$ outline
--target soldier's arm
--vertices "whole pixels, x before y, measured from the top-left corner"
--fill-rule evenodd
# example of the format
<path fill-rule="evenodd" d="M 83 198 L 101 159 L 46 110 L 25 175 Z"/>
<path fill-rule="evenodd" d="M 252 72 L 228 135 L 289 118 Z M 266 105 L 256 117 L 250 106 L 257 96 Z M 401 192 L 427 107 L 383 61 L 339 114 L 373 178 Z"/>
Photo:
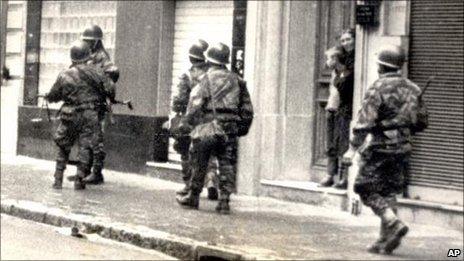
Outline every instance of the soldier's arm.
<path fill-rule="evenodd" d="M 102 77 L 102 83 L 105 94 L 109 99 L 113 104 L 115 102 L 116 92 L 115 83 L 108 77 Z"/>
<path fill-rule="evenodd" d="M 61 72 L 58 76 L 50 91 L 47 93 L 45 97 L 48 101 L 53 103 L 56 102 L 62 101 L 64 97 L 63 98 L 62 88 L 65 82 L 65 80 L 66 76 L 64 72 Z"/>
<path fill-rule="evenodd" d="M 367 90 L 364 98 L 362 104 L 362 106 L 358 114 L 357 122 L 355 124 L 353 128 L 353 134 L 350 141 L 351 146 L 355 149 L 359 148 L 363 143 L 365 139 L 369 132 L 373 130 L 376 126 L 378 118 L 378 111 L 381 105 L 381 97 L 379 92 L 374 88 L 372 87 Z"/>
<path fill-rule="evenodd" d="M 209 81 L 208 81 L 207 77 L 204 77 L 199 84 L 192 89 L 185 116 L 183 118 L 182 123 L 186 125 L 192 125 L 195 123 L 195 119 L 201 114 L 202 110 L 208 96 Z"/>
<path fill-rule="evenodd" d="M 179 82 L 177 86 L 177 92 L 175 96 L 173 98 L 172 107 L 172 111 L 176 112 L 177 113 L 184 113 L 186 112 L 191 90 L 191 83 L 189 78 L 187 74 L 183 73 L 179 78 Z"/>

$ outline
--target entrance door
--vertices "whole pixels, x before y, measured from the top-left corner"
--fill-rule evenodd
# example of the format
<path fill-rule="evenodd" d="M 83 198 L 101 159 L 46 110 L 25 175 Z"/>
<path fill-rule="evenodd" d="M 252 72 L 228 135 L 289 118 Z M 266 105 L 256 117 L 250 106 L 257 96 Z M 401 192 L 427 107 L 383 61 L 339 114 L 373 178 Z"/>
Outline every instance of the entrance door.
<path fill-rule="evenodd" d="M 326 124 L 325 107 L 327 102 L 330 77 L 331 72 L 326 68 L 324 52 L 329 48 L 338 44 L 340 34 L 343 30 L 354 26 L 354 1 L 319 1 L 319 21 L 317 38 L 318 40 L 316 67 L 317 74 L 315 86 L 316 86 L 315 113 L 315 130 L 313 138 L 313 156 L 312 163 L 316 179 L 325 173 L 324 168 L 327 163 L 327 158 L 325 153 L 326 135 Z"/>

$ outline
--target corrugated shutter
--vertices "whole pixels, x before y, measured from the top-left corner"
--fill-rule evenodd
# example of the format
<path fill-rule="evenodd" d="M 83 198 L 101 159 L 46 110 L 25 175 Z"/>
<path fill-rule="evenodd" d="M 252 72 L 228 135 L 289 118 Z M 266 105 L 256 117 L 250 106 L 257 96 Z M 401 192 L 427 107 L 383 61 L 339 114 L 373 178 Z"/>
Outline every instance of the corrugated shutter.
<path fill-rule="evenodd" d="M 464 119 L 463 115 L 464 57 L 464 46 L 463 42 L 464 36 L 464 1 L 442 1 L 428 0 L 426 1 L 411 1 L 411 39 L 409 69 L 409 77 L 423 87 L 428 77 L 436 74 L 436 79 L 431 83 L 424 96 L 430 115 L 429 128 L 415 137 L 414 148 L 411 164 L 411 184 L 415 185 L 440 188 L 444 188 L 463 191 L 463 156 L 464 152 L 463 131 Z"/>
<path fill-rule="evenodd" d="M 172 93 L 175 94 L 178 81 L 178 77 L 190 67 L 188 59 L 188 49 L 193 42 L 197 39 L 204 39 L 210 44 L 219 41 L 225 43 L 231 48 L 232 38 L 234 1 L 177 1 L 175 12 L 175 24 L 174 45 Z M 172 147 L 173 141 L 171 138 L 169 152 L 169 159 L 172 161 L 180 161 L 180 155 L 175 152 Z"/>

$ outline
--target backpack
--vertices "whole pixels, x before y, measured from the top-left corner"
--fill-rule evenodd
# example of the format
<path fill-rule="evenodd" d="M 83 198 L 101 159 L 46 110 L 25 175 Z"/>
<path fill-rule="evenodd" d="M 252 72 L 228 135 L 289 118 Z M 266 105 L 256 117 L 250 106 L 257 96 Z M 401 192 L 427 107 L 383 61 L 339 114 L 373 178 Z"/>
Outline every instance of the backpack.
<path fill-rule="evenodd" d="M 239 79 L 238 81 L 240 90 L 239 109 L 239 114 L 240 120 L 237 125 L 238 127 L 238 137 L 247 135 L 251 126 L 253 119 L 253 108 L 250 95 L 247 89 L 246 83 L 243 79 Z"/>

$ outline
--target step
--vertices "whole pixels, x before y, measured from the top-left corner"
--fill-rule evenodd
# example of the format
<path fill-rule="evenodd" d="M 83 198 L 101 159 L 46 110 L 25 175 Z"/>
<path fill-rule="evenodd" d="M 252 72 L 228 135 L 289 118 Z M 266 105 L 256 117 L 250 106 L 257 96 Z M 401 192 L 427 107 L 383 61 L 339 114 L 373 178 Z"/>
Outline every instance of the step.
<path fill-rule="evenodd" d="M 341 190 L 329 187 L 327 188 L 318 188 L 318 183 L 307 181 L 290 181 L 268 180 L 263 179 L 260 181 L 261 187 L 260 195 L 267 196 L 279 199 L 288 200 L 294 202 L 298 202 L 316 205 L 326 207 L 335 207 L 335 208 L 347 211 L 348 209 L 348 199 L 346 190 Z"/>
<path fill-rule="evenodd" d="M 150 161 L 146 163 L 146 169 L 145 173 L 149 176 L 165 180 L 173 181 L 174 182 L 183 183 L 182 176 L 182 168 L 180 163 L 176 162 L 164 162 L 166 163 L 154 162 Z"/>
<path fill-rule="evenodd" d="M 267 180 L 261 180 L 261 195 L 295 202 L 299 202 L 326 207 L 331 207 L 339 210 L 348 211 L 348 205 L 349 201 L 347 191 L 345 190 L 339 190 L 332 188 L 321 188 L 317 187 L 317 183 L 306 181 L 289 181 Z M 417 224 L 434 225 L 463 231 L 463 222 L 464 210 L 463 206 L 450 205 L 403 198 L 398 198 L 398 209 L 399 215 L 405 222 Z M 361 211 L 361 215 L 374 215 L 372 211 L 366 206 L 362 206 Z"/>

